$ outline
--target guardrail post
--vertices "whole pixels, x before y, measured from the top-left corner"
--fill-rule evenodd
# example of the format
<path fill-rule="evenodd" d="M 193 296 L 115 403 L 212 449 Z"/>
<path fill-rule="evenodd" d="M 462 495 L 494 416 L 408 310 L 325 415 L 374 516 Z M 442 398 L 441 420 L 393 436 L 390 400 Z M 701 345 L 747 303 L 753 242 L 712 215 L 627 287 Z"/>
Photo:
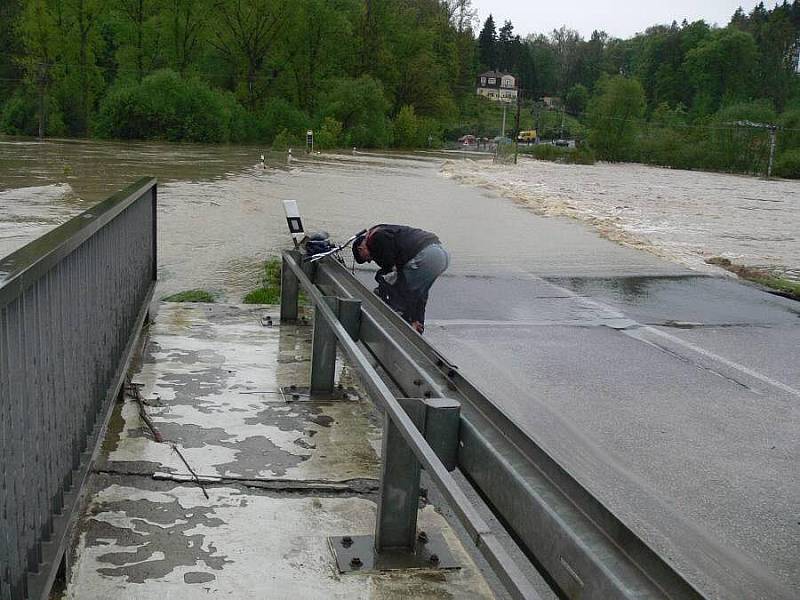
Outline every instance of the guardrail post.
<path fill-rule="evenodd" d="M 375 537 L 375 550 L 379 553 L 389 550 L 402 550 L 411 552 L 415 549 L 420 480 L 420 466 L 418 460 L 387 412 L 384 418 L 384 425 L 382 445 L 382 469 Z M 397 399 L 416 426 L 420 429 L 424 428 L 426 407 L 420 399 L 408 398 Z"/>
<path fill-rule="evenodd" d="M 426 408 L 424 434 L 426 440 L 448 471 L 452 471 L 458 466 L 458 438 L 460 423 L 460 402 L 447 398 L 431 398 L 423 400 Z"/>
<path fill-rule="evenodd" d="M 360 337 L 361 315 L 361 301 L 356 299 L 344 298 L 339 298 L 338 311 L 339 319 L 345 329 L 353 340 L 358 341 Z"/>
<path fill-rule="evenodd" d="M 321 311 L 317 307 L 315 311 L 312 341 L 312 356 L 310 394 L 332 394 L 334 384 L 337 342 L 333 328 L 325 319 Z M 339 299 L 332 296 L 325 296 L 324 300 L 338 316 L 339 310 Z"/>
<path fill-rule="evenodd" d="M 282 255 L 280 318 L 281 322 L 288 322 L 297 320 L 298 316 L 298 305 L 299 281 L 287 264 L 286 256 Z M 289 251 L 285 254 L 291 254 L 299 264 L 300 258 L 300 254 L 296 251 Z"/>

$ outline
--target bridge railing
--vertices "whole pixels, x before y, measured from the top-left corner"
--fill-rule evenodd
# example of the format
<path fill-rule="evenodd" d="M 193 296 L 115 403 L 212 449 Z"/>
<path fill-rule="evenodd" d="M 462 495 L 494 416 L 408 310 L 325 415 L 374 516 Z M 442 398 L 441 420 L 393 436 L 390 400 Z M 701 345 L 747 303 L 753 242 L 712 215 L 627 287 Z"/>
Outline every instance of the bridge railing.
<path fill-rule="evenodd" d="M 10 255 L 0 260 L 0 467 L 0 600 L 45 599 L 59 570 L 65 568 L 64 558 L 70 519 L 79 500 L 82 485 L 102 437 L 153 294 L 157 271 L 156 248 L 156 180 L 144 178 Z"/>

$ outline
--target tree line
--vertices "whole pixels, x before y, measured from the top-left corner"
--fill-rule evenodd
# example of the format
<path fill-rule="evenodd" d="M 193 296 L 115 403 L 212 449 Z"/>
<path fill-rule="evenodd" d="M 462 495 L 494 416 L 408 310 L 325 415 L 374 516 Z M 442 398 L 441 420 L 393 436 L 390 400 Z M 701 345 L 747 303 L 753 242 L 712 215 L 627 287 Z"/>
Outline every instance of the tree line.
<path fill-rule="evenodd" d="M 776 171 L 800 177 L 800 90 L 797 73 L 800 1 L 735 11 L 726 27 L 712 27 L 702 21 L 656 25 L 626 40 L 596 30 L 587 40 L 566 26 L 546 34 L 519 35 L 507 19 L 498 27 L 492 15 L 481 25 L 469 0 L 6 0 L 0 4 L 0 130 L 6 134 L 227 142 L 253 142 L 280 147 L 299 143 L 306 129 L 314 129 L 320 146 L 418 147 L 438 144 L 466 133 L 491 137 L 501 133 L 497 106 L 475 94 L 477 74 L 490 69 L 515 74 L 522 96 L 522 122 L 546 137 L 572 136 L 599 158 L 752 173 L 762 173 L 769 156 L 770 129 L 755 124 L 777 127 Z M 559 98 L 554 113 L 541 103 L 543 97 Z"/>

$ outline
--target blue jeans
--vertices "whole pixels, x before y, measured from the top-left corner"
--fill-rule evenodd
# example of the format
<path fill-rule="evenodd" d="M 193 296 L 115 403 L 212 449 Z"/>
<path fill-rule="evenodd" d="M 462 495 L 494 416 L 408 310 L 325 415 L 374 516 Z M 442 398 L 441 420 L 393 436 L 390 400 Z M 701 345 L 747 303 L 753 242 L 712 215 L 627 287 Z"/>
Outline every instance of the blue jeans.
<path fill-rule="evenodd" d="M 425 311 L 429 291 L 435 280 L 450 266 L 450 255 L 441 244 L 432 244 L 427 246 L 405 264 L 402 270 L 402 276 L 398 282 L 406 299 L 407 311 L 404 311 L 409 322 L 417 321 L 424 325 Z"/>

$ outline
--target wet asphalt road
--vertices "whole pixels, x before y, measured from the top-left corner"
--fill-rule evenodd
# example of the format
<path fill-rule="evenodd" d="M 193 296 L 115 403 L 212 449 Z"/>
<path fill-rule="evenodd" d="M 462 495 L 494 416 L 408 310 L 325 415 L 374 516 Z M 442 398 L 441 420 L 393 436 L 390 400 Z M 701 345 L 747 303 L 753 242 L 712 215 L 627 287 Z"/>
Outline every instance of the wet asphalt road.
<path fill-rule="evenodd" d="M 800 595 L 800 435 L 800 372 L 797 368 L 800 344 L 800 304 L 726 278 L 695 276 L 585 278 L 564 276 L 543 278 L 524 272 L 515 277 L 445 277 L 436 282 L 429 307 L 426 337 L 515 419 L 517 423 L 624 520 L 670 558 L 698 586 L 713 597 L 728 598 L 738 589 L 747 598 L 792 598 Z"/>
<path fill-rule="evenodd" d="M 424 222 L 439 235 L 454 257 L 450 270 L 432 287 L 425 336 L 560 463 L 710 598 L 787 599 L 800 597 L 800 333 L 800 304 L 725 276 L 704 276 L 652 255 L 605 240 L 583 224 L 570 219 L 542 217 L 483 190 L 425 177 L 410 177 L 406 173 L 383 173 L 382 195 L 373 202 L 361 202 L 371 195 L 358 175 L 345 183 L 348 207 L 357 208 L 361 222 Z M 323 171 L 314 177 L 317 186 L 334 184 Z M 370 272 L 359 274 L 369 283 Z"/>

